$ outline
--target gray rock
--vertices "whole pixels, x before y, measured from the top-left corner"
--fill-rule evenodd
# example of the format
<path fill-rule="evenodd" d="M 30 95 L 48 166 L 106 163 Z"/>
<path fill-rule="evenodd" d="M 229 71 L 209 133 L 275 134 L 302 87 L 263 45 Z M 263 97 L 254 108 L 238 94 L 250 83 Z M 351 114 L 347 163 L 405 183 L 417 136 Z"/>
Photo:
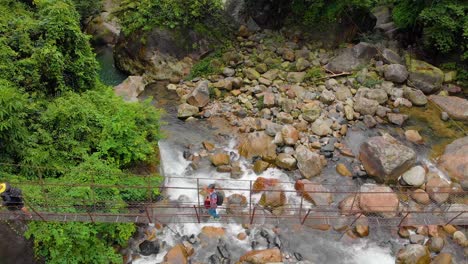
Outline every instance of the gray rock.
<path fill-rule="evenodd" d="M 360 42 L 352 48 L 352 52 L 354 56 L 355 57 L 359 59 L 364 59 L 369 60 L 374 57 L 377 53 L 378 52 L 376 48 L 371 44 L 364 42 Z"/>
<path fill-rule="evenodd" d="M 409 117 L 408 115 L 395 113 L 388 113 L 387 116 L 390 122 L 396 125 L 400 126 L 404 125 L 403 124 Z"/>
<path fill-rule="evenodd" d="M 425 182 L 425 177 L 426 173 L 424 168 L 421 166 L 415 166 L 409 170 L 404 173 L 403 172 L 402 178 L 404 182 L 405 183 L 410 186 L 417 187 L 422 186 Z"/>
<path fill-rule="evenodd" d="M 245 68 L 243 71 L 246 77 L 251 80 L 257 80 L 261 76 L 259 72 L 252 68 Z"/>
<path fill-rule="evenodd" d="M 410 101 L 413 105 L 419 106 L 423 106 L 427 104 L 428 100 L 425 94 L 420 90 L 412 89 L 408 87 L 404 87 L 403 89 L 403 93 L 404 97 Z"/>
<path fill-rule="evenodd" d="M 287 76 L 287 80 L 292 83 L 302 83 L 304 80 L 306 73 L 307 72 L 289 72 Z"/>
<path fill-rule="evenodd" d="M 235 70 L 231 68 L 226 67 L 226 68 L 223 69 L 223 75 L 227 77 L 231 77 L 235 75 Z"/>
<path fill-rule="evenodd" d="M 325 136 L 333 133 L 331 126 L 333 123 L 333 121 L 329 119 L 324 120 L 320 119 L 317 119 L 316 121 L 312 123 L 311 129 L 314 134 L 321 136 Z"/>
<path fill-rule="evenodd" d="M 307 103 L 309 104 L 305 104 L 302 109 L 302 118 L 305 120 L 309 122 L 313 122 L 320 116 L 321 112 L 321 108 L 319 104 L 315 103 Z"/>
<path fill-rule="evenodd" d="M 384 49 L 381 54 L 383 61 L 388 64 L 402 64 L 403 62 L 403 61 L 399 55 L 397 53 L 390 49 Z"/>
<path fill-rule="evenodd" d="M 425 236 L 417 234 L 411 234 L 409 240 L 410 238 L 410 243 L 413 244 L 419 244 L 423 245 L 425 240 Z"/>
<path fill-rule="evenodd" d="M 262 74 L 267 72 L 268 70 L 268 68 L 266 64 L 265 63 L 261 63 L 259 64 L 255 67 L 255 71 L 256 70 L 260 73 Z"/>
<path fill-rule="evenodd" d="M 369 99 L 377 101 L 380 105 L 381 104 L 385 103 L 388 99 L 388 97 L 386 91 L 382 89 L 372 89 L 365 93 L 365 97 Z"/>
<path fill-rule="evenodd" d="M 441 112 L 441 120 L 446 121 L 450 120 L 449 119 L 449 116 L 447 112 Z"/>
<path fill-rule="evenodd" d="M 363 121 L 365 125 L 369 128 L 372 128 L 376 126 L 377 124 L 376 120 L 371 116 L 369 115 L 365 115 Z"/>
<path fill-rule="evenodd" d="M 432 237 L 428 242 L 429 250 L 433 252 L 438 253 L 442 250 L 445 244 L 445 240 L 439 237 Z"/>
<path fill-rule="evenodd" d="M 384 76 L 386 80 L 391 81 L 397 83 L 401 83 L 405 82 L 409 75 L 409 74 L 405 66 L 400 64 L 390 64 L 385 67 L 384 72 Z"/>
<path fill-rule="evenodd" d="M 449 116 L 456 120 L 468 121 L 468 100 L 463 98 L 453 96 L 449 96 L 431 95 L 428 99 L 436 104 L 446 112 L 450 115 Z"/>
<path fill-rule="evenodd" d="M 356 99 L 356 101 L 354 105 L 354 109 L 355 111 L 360 113 L 363 115 L 374 115 L 376 112 L 379 105 L 379 102 L 375 100 L 368 99 L 363 97 L 360 97 Z"/>
<path fill-rule="evenodd" d="M 355 114 L 353 107 L 349 105 L 345 105 L 344 107 L 345 115 L 346 119 L 350 121 L 354 119 L 354 112 Z"/>
<path fill-rule="evenodd" d="M 178 118 L 186 118 L 197 115 L 199 111 L 198 107 L 190 105 L 190 104 L 185 103 L 178 106 Z"/>
<path fill-rule="evenodd" d="M 339 87 L 339 84 L 335 79 L 331 78 L 325 81 L 325 87 L 329 90 L 336 90 L 337 87 Z"/>
<path fill-rule="evenodd" d="M 299 72 L 303 71 L 310 67 L 310 65 L 311 65 L 309 61 L 303 58 L 299 58 L 298 60 L 297 58 L 296 65 L 296 70 Z"/>
<path fill-rule="evenodd" d="M 271 70 L 270 70 L 263 74 L 262 77 L 266 79 L 271 81 L 275 80 L 278 76 L 279 74 L 279 70 L 277 69 L 273 69 Z"/>
<path fill-rule="evenodd" d="M 382 118 L 383 118 L 388 114 L 386 113 L 391 112 L 391 109 L 388 108 L 380 105 L 377 108 L 376 115 Z"/>
<path fill-rule="evenodd" d="M 319 175 L 321 173 L 323 166 L 320 156 L 316 153 L 311 151 L 306 147 L 301 145 L 296 148 L 296 153 L 297 165 L 302 176 L 308 179 L 315 176 Z"/>
<path fill-rule="evenodd" d="M 342 86 L 338 87 L 336 87 L 335 92 L 336 99 L 340 101 L 346 101 L 346 99 L 351 98 L 353 97 L 351 92 L 349 88 Z"/>
<path fill-rule="evenodd" d="M 198 85 L 187 98 L 187 103 L 194 106 L 198 107 L 202 107 L 206 106 L 209 102 L 210 101 L 209 88 L 208 89 L 209 82 L 207 81 L 203 81 L 198 84 Z"/>
<path fill-rule="evenodd" d="M 335 101 L 335 94 L 331 91 L 327 90 L 323 90 L 320 97 L 320 101 L 327 104 L 330 104 Z"/>
<path fill-rule="evenodd" d="M 137 97 L 143 92 L 145 88 L 145 84 L 142 76 L 130 76 L 126 79 L 120 84 L 113 88 L 116 95 L 123 97 L 125 101 L 130 102 L 134 102 L 138 101 Z"/>
<path fill-rule="evenodd" d="M 410 148 L 404 145 L 394 138 L 387 134 L 382 136 L 372 137 L 363 143 L 360 148 L 360 154 L 359 158 L 368 174 L 375 177 L 382 182 L 395 182 L 399 176 L 414 165 L 416 158 L 416 153 Z"/>
<path fill-rule="evenodd" d="M 292 124 L 294 120 L 294 118 L 288 113 L 282 112 L 277 115 L 277 121 L 278 119 L 279 123 L 286 124 Z"/>
<path fill-rule="evenodd" d="M 431 258 L 430 257 L 430 253 L 428 249 L 424 246 L 419 244 L 409 244 L 402 249 L 397 253 L 397 258 L 396 263 L 409 263 L 413 264 L 422 263 L 430 263 Z"/>
<path fill-rule="evenodd" d="M 288 170 L 292 170 L 296 168 L 297 161 L 296 160 L 292 155 L 284 153 L 280 153 L 276 158 L 276 160 L 275 162 L 278 167 Z"/>
<path fill-rule="evenodd" d="M 355 57 L 352 50 L 348 48 L 343 51 L 337 56 L 330 60 L 330 61 L 325 67 L 332 72 L 338 73 L 341 72 L 347 72 L 351 71 L 356 70 L 362 65 L 366 62 L 365 61 L 357 58 L 358 57 Z"/>

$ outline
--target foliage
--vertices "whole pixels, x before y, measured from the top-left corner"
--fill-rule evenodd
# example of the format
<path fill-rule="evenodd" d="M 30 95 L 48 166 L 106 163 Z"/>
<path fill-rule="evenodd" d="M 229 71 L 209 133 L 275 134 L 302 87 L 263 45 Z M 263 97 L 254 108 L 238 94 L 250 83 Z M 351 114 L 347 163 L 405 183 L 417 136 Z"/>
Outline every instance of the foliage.
<path fill-rule="evenodd" d="M 91 16 L 95 15 L 99 13 L 102 7 L 103 3 L 103 1 L 89 0 L 72 0 L 76 8 L 76 9 L 80 15 L 82 21 Z"/>
<path fill-rule="evenodd" d="M 457 71 L 456 79 L 457 83 L 463 86 L 464 87 L 468 87 L 468 66 L 466 65 L 458 64 L 454 62 L 448 62 L 450 63 L 445 63 L 439 66 L 443 70 L 451 71 L 452 70 Z"/>
<path fill-rule="evenodd" d="M 315 24 L 326 23 L 339 20 L 339 19 L 357 9 L 369 9 L 374 4 L 375 0 L 335 0 L 331 1 L 321 0 L 292 0 L 291 7 L 294 18 L 305 26 L 317 26 Z"/>
<path fill-rule="evenodd" d="M 393 13 L 393 18 L 397 26 L 401 29 L 408 31 L 412 28 L 422 28 L 423 42 L 427 50 L 436 50 L 442 53 L 447 53 L 455 51 L 461 54 L 463 59 L 468 58 L 468 5 L 466 1 L 458 0 L 427 1 L 423 0 L 404 0 L 400 1 L 396 1 Z"/>
<path fill-rule="evenodd" d="M 126 241 L 135 230 L 134 224 L 110 224 L 100 223 L 96 224 L 73 222 L 67 223 L 45 222 L 31 222 L 25 234 L 26 238 L 34 238 L 35 253 L 39 256 L 45 256 L 48 264 L 59 264 L 66 263 L 70 264 L 89 263 L 122 263 L 121 256 L 113 248 L 116 240 L 118 246 L 124 246 Z"/>
<path fill-rule="evenodd" d="M 186 27 L 190 27 L 198 23 L 203 23 L 206 19 L 211 18 L 220 12 L 222 5 L 222 0 L 147 0 L 141 1 L 123 0 L 120 4 L 119 8 L 115 13 L 120 20 L 123 27 L 123 31 L 127 34 L 140 30 L 149 30 L 158 27 L 167 28 Z"/>
<path fill-rule="evenodd" d="M 0 79 L 7 79 L 19 86 L 24 87 L 26 91 L 53 96 L 58 95 L 62 92 L 69 90 L 81 92 L 93 88 L 96 84 L 96 76 L 98 65 L 91 50 L 87 36 L 81 32 L 78 20 L 79 16 L 72 5 L 64 1 L 49 1 L 45 0 L 35 1 L 36 5 L 33 9 L 22 3 L 11 0 L 0 0 L 0 58 L 2 62 L 0 66 Z"/>
<path fill-rule="evenodd" d="M 305 80 L 309 81 L 314 82 L 321 78 L 325 76 L 325 72 L 324 71 L 321 67 L 317 66 L 315 67 L 313 67 L 308 70 L 307 70 L 305 78 Z"/>
<path fill-rule="evenodd" d="M 137 164 L 151 163 L 155 158 L 157 141 L 160 137 L 160 112 L 148 102 L 127 103 L 115 95 L 112 89 L 99 83 L 97 75 L 98 66 L 88 41 L 88 37 L 80 31 L 80 16 L 71 0 L 44 0 L 26 1 L 0 0 L 0 150 L 0 162 L 18 164 L 14 166 L 0 166 L 2 178 L 21 188 L 26 202 L 34 202 L 38 210 L 48 210 L 47 204 L 63 205 L 62 212 L 90 212 L 97 210 L 108 212 L 128 212 L 129 203 L 156 199 L 161 178 L 153 176 L 133 176 L 125 170 Z M 45 259 L 49 263 L 120 263 L 121 259 L 115 248 L 123 246 L 136 228 L 131 224 L 103 224 L 31 222 L 25 235 L 33 239 L 37 256 Z M 83 18 L 99 1 L 76 1 L 77 6 Z M 57 187 L 43 187 L 32 184 L 21 184 L 30 180 L 37 180 L 39 175 Z M 80 185 L 75 187 L 63 187 L 63 182 Z M 131 186 L 148 186 L 150 183 L 154 188 L 136 188 Z M 129 186 L 122 189 L 106 185 Z M 90 187 L 91 183 L 100 187 Z"/>
<path fill-rule="evenodd" d="M 213 53 L 194 64 L 189 75 L 187 79 L 191 80 L 197 77 L 205 77 L 209 75 L 220 74 L 222 71 L 222 61 L 221 63 L 222 51 L 225 49 L 218 49 Z"/>

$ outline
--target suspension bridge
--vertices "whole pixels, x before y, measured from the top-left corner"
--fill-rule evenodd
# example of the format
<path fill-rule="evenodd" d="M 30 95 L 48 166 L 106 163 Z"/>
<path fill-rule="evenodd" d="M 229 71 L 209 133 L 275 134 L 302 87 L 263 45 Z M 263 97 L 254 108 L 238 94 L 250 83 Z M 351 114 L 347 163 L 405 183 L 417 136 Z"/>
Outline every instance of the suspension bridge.
<path fill-rule="evenodd" d="M 149 180 L 147 185 L 109 185 L 86 182 L 78 184 L 55 183 L 44 180 L 12 183 L 13 187 L 20 186 L 23 190 L 23 199 L 33 218 L 26 217 L 21 211 L 0 210 L 0 220 L 11 220 L 65 222 L 120 223 L 157 223 L 161 224 L 180 223 L 207 223 L 214 222 L 244 224 L 271 224 L 317 226 L 326 225 L 335 227 L 359 225 L 378 226 L 393 226 L 446 225 L 468 225 L 468 193 L 460 189 L 444 189 L 431 193 L 432 197 L 445 197 L 443 202 L 431 200 L 424 205 L 416 203 L 411 197 L 414 188 L 395 186 L 384 192 L 364 192 L 355 185 L 324 185 L 320 188 L 312 188 L 308 191 L 297 191 L 293 182 L 272 181 L 275 187 L 267 185 L 259 187 L 256 181 L 223 179 L 199 178 L 193 179 L 187 178 L 167 177 L 161 187 L 154 187 Z M 217 184 L 226 197 L 223 205 L 217 208 L 222 220 L 211 220 L 203 205 L 204 187 L 213 182 Z M 97 200 L 97 193 L 113 192 L 125 190 L 140 190 L 148 193 L 148 199 L 142 202 L 126 202 L 111 200 Z M 387 206 L 383 203 L 363 210 L 360 205 L 360 198 L 364 195 L 377 195 L 376 199 L 386 199 L 390 197 L 398 197 L 398 206 Z M 85 200 L 73 199 L 65 200 L 61 197 L 53 197 L 53 188 L 65 190 L 79 189 L 88 191 L 90 199 Z M 31 187 L 41 190 L 33 196 L 27 192 Z M 326 198 L 329 202 L 314 202 L 310 197 L 319 197 L 314 200 Z M 161 194 L 156 200 L 151 194 L 156 190 Z M 343 201 L 347 197 L 349 204 L 343 206 Z M 309 183 L 318 187 L 317 183 Z"/>

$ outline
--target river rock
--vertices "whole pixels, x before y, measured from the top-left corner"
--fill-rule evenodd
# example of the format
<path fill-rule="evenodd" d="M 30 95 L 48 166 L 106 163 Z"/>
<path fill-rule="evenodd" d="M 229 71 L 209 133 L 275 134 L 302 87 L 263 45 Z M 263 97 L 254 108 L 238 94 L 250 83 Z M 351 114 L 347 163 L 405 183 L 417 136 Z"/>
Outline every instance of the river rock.
<path fill-rule="evenodd" d="M 452 264 L 452 255 L 449 253 L 443 252 L 445 253 L 441 253 L 434 258 L 431 263 L 432 264 Z"/>
<path fill-rule="evenodd" d="M 144 242 L 139 245 L 140 253 L 141 255 L 145 256 L 149 256 L 153 254 L 158 254 L 160 249 L 159 241 L 151 241 L 145 240 Z"/>
<path fill-rule="evenodd" d="M 253 193 L 258 193 L 267 189 L 271 187 L 276 187 L 279 183 L 278 179 L 271 179 L 262 177 L 258 177 L 254 182 L 252 187 Z"/>
<path fill-rule="evenodd" d="M 468 246 L 467 239 L 466 235 L 462 232 L 461 231 L 457 231 L 453 233 L 453 240 L 458 244 L 463 247 Z"/>
<path fill-rule="evenodd" d="M 405 114 L 389 113 L 388 112 L 387 116 L 390 122 L 396 125 L 401 126 L 402 126 L 405 121 L 409 118 L 409 116 Z"/>
<path fill-rule="evenodd" d="M 416 189 L 410 193 L 411 198 L 417 202 L 418 203 L 423 205 L 427 205 L 431 203 L 429 195 L 423 190 L 421 189 Z"/>
<path fill-rule="evenodd" d="M 276 146 L 273 142 L 273 138 L 269 136 L 263 131 L 258 132 L 250 133 L 245 136 L 241 137 L 240 142 L 238 148 L 239 154 L 244 157 L 250 159 L 256 156 L 261 156 L 264 160 L 269 161 L 274 161 L 276 158 Z"/>
<path fill-rule="evenodd" d="M 253 169 L 256 174 L 260 174 L 264 171 L 269 167 L 270 163 L 266 162 L 262 160 L 257 160 L 254 164 Z"/>
<path fill-rule="evenodd" d="M 295 58 L 295 52 L 290 49 L 284 49 L 283 51 L 282 58 L 287 61 L 292 62 L 294 62 Z"/>
<path fill-rule="evenodd" d="M 286 195 L 284 191 L 279 187 L 267 187 L 263 192 L 260 199 L 259 204 L 265 207 L 271 208 L 272 209 L 284 206 L 286 203 Z"/>
<path fill-rule="evenodd" d="M 299 139 L 299 133 L 295 127 L 291 125 L 286 125 L 282 127 L 281 134 L 285 144 L 290 145 L 295 145 Z"/>
<path fill-rule="evenodd" d="M 289 72 L 287 76 L 287 80 L 292 83 L 301 83 L 303 82 L 306 75 L 306 72 Z"/>
<path fill-rule="evenodd" d="M 86 26 L 85 33 L 92 36 L 91 40 L 94 44 L 101 45 L 112 45 L 116 43 L 119 37 L 120 33 L 120 27 L 115 20 L 117 19 L 111 19 L 110 12 L 102 12 L 97 16 L 93 17 L 93 18 Z"/>
<path fill-rule="evenodd" d="M 404 248 L 400 250 L 397 254 L 396 264 L 429 264 L 431 260 L 429 251 L 425 246 L 418 244 L 409 244 Z"/>
<path fill-rule="evenodd" d="M 343 176 L 350 177 L 352 176 L 352 174 L 346 166 L 345 164 L 341 163 L 339 163 L 338 165 L 337 163 L 336 170 L 339 174 Z"/>
<path fill-rule="evenodd" d="M 138 101 L 137 97 L 144 91 L 145 87 L 146 86 L 142 76 L 130 76 L 126 79 L 120 84 L 114 87 L 114 91 L 116 95 L 123 97 L 125 101 L 130 102 L 134 102 Z"/>
<path fill-rule="evenodd" d="M 309 61 L 303 58 L 298 58 L 296 62 L 296 70 L 299 72 L 303 71 L 310 67 L 310 65 L 311 65 Z"/>
<path fill-rule="evenodd" d="M 264 63 L 259 63 L 261 64 L 257 64 L 255 68 L 255 70 L 256 70 L 261 74 L 262 74 L 268 71 L 268 66 Z"/>
<path fill-rule="evenodd" d="M 468 135 L 467 137 L 461 138 L 454 141 L 445 148 L 444 154 L 440 157 L 439 162 L 440 167 L 453 179 L 459 182 L 468 181 Z"/>
<path fill-rule="evenodd" d="M 333 198 L 331 192 L 327 188 L 322 185 L 317 183 L 313 183 L 308 180 L 298 180 L 295 184 L 295 188 L 298 192 L 301 195 L 307 200 L 311 202 L 317 206 L 323 206 L 332 204 Z"/>
<path fill-rule="evenodd" d="M 379 214 L 385 217 L 390 217 L 394 216 L 398 209 L 399 204 L 399 200 L 397 195 L 393 191 L 390 187 L 386 186 L 373 185 L 369 184 L 364 184 L 366 185 L 361 186 L 359 197 L 359 205 L 361 210 L 366 213 L 374 213 Z"/>
<path fill-rule="evenodd" d="M 292 155 L 284 153 L 281 153 L 277 155 L 275 164 L 279 167 L 288 170 L 294 170 L 296 167 L 297 162 L 295 158 Z"/>
<path fill-rule="evenodd" d="M 339 207 L 341 215 L 353 215 L 361 211 L 359 207 L 359 197 L 358 197 L 355 195 L 350 195 L 344 199 L 339 203 Z"/>
<path fill-rule="evenodd" d="M 395 52 L 393 50 L 385 48 L 381 53 L 382 58 L 385 63 L 390 64 L 402 64 L 403 62 L 402 58 Z"/>
<path fill-rule="evenodd" d="M 446 112 L 454 119 L 457 120 L 468 121 L 468 100 L 466 99 L 453 96 L 430 95 L 428 99 L 436 104 Z"/>
<path fill-rule="evenodd" d="M 443 248 L 445 243 L 443 238 L 437 237 L 433 237 L 427 242 L 430 251 L 432 252 L 439 253 Z"/>
<path fill-rule="evenodd" d="M 350 98 L 354 97 L 353 96 L 349 88 L 344 86 L 340 86 L 336 88 L 335 93 L 336 99 L 340 101 L 346 101 L 346 99 Z"/>
<path fill-rule="evenodd" d="M 411 235 L 410 235 L 409 239 L 411 244 L 419 244 L 423 245 L 425 240 L 425 236 L 417 234 L 413 234 Z"/>
<path fill-rule="evenodd" d="M 252 68 L 245 68 L 243 71 L 244 74 L 248 79 L 253 80 L 257 80 L 261 76 L 259 72 Z"/>
<path fill-rule="evenodd" d="M 301 110 L 302 110 L 302 118 L 308 122 L 314 122 L 319 117 L 321 113 L 321 109 L 320 104 L 318 101 L 313 101 L 315 102 L 308 103 L 303 106 Z"/>
<path fill-rule="evenodd" d="M 360 113 L 363 115 L 373 115 L 376 113 L 379 102 L 375 100 L 368 99 L 363 97 L 359 97 L 356 100 L 355 104 L 354 102 L 354 109 L 355 111 Z"/>
<path fill-rule="evenodd" d="M 426 184 L 426 191 L 432 200 L 438 203 L 443 203 L 447 201 L 449 197 L 450 193 L 450 183 L 441 178 L 437 176 L 436 176 L 429 178 L 429 179 Z"/>
<path fill-rule="evenodd" d="M 422 91 L 426 94 L 435 92 L 441 88 L 444 77 L 443 71 L 436 67 L 426 62 L 418 60 L 413 59 L 409 59 L 407 63 L 409 73 L 408 84 L 413 87 Z"/>
<path fill-rule="evenodd" d="M 240 194 L 233 194 L 226 198 L 226 209 L 227 213 L 237 215 L 241 215 L 244 211 L 244 210 L 247 206 L 247 198 L 244 196 Z"/>
<path fill-rule="evenodd" d="M 177 245 L 170 249 L 164 257 L 164 261 L 167 263 L 174 263 L 187 264 L 188 262 L 189 253 L 183 244 L 177 244 Z"/>
<path fill-rule="evenodd" d="M 198 107 L 185 103 L 184 103 L 178 106 L 178 118 L 182 118 L 183 119 L 191 117 L 196 115 L 200 112 L 199 111 Z"/>
<path fill-rule="evenodd" d="M 377 180 L 384 182 L 393 182 L 404 172 L 414 165 L 416 158 L 416 153 L 410 148 L 400 143 L 400 142 L 386 133 L 382 136 L 372 137 L 363 143 L 360 148 L 360 154 L 359 158 L 368 174 L 377 178 Z"/>
<path fill-rule="evenodd" d="M 262 77 L 268 80 L 273 81 L 277 78 L 279 74 L 279 70 L 277 69 L 272 69 L 268 71 L 262 75 Z"/>
<path fill-rule="evenodd" d="M 377 121 L 371 116 L 369 115 L 365 115 L 363 121 L 366 126 L 366 127 L 371 128 L 375 127 L 377 125 Z"/>
<path fill-rule="evenodd" d="M 407 140 L 413 143 L 417 144 L 421 144 L 423 143 L 423 139 L 419 133 L 418 131 L 414 130 L 409 130 L 405 131 L 405 136 Z"/>
<path fill-rule="evenodd" d="M 223 75 L 227 77 L 231 77 L 235 75 L 235 73 L 236 73 L 234 69 L 227 67 L 226 66 L 223 70 Z"/>
<path fill-rule="evenodd" d="M 428 100 L 426 96 L 421 90 L 414 89 L 408 88 L 410 87 L 405 87 L 403 90 L 403 94 L 406 99 L 407 99 L 413 104 L 417 106 L 423 106 L 427 104 Z"/>
<path fill-rule="evenodd" d="M 352 48 L 353 55 L 357 58 L 360 59 L 364 59 L 369 60 L 374 57 L 377 53 L 378 52 L 375 46 L 369 43 L 363 42 L 361 42 L 357 44 Z"/>
<path fill-rule="evenodd" d="M 334 102 L 336 98 L 334 93 L 331 91 L 327 90 L 323 90 L 320 96 L 320 101 L 326 104 L 330 104 Z"/>
<path fill-rule="evenodd" d="M 384 69 L 384 76 L 386 80 L 391 81 L 397 83 L 401 83 L 405 82 L 408 77 L 409 74 L 405 66 L 400 64 L 389 64 L 391 65 L 387 65 Z"/>
<path fill-rule="evenodd" d="M 349 105 L 345 105 L 344 107 L 345 115 L 346 119 L 350 121 L 354 119 L 354 115 L 355 113 L 353 107 Z"/>
<path fill-rule="evenodd" d="M 203 226 L 200 235 L 200 237 L 213 238 L 220 238 L 225 236 L 226 232 L 225 228 L 212 226 Z"/>
<path fill-rule="evenodd" d="M 369 227 L 370 226 L 366 225 L 357 224 L 355 228 L 355 231 L 358 236 L 362 238 L 363 237 L 367 237 L 369 234 Z"/>
<path fill-rule="evenodd" d="M 352 50 L 351 48 L 346 48 L 348 49 L 343 50 L 339 55 L 330 60 L 328 64 L 324 67 L 328 70 L 335 73 L 346 72 L 357 70 L 361 65 L 365 64 L 366 60 L 361 59 L 357 58 L 355 54 Z"/>
<path fill-rule="evenodd" d="M 202 107 L 206 106 L 209 102 L 210 101 L 209 88 L 208 89 L 209 82 L 207 81 L 201 81 L 188 97 L 187 99 L 187 103 L 194 106 L 198 107 Z"/>
<path fill-rule="evenodd" d="M 333 123 L 334 122 L 330 119 L 323 120 L 321 119 L 317 119 L 316 121 L 312 123 L 311 129 L 314 134 L 321 136 L 326 136 L 333 133 L 331 126 Z"/>
<path fill-rule="evenodd" d="M 247 253 L 240 258 L 240 262 L 245 262 L 255 264 L 276 263 L 280 263 L 284 260 L 283 259 L 281 252 L 278 248 L 270 248 L 272 249 L 258 250 L 254 250 Z"/>
<path fill-rule="evenodd" d="M 230 157 L 228 154 L 224 153 L 216 153 L 212 155 L 211 155 L 210 159 L 212 164 L 216 167 L 223 165 L 230 165 Z"/>
<path fill-rule="evenodd" d="M 388 97 L 386 91 L 382 89 L 373 89 L 365 93 L 365 97 L 369 99 L 377 101 L 380 105 L 381 104 L 385 103 L 388 99 Z"/>
<path fill-rule="evenodd" d="M 300 144 L 296 149 L 296 153 L 297 165 L 300 171 L 302 176 L 308 179 L 315 176 L 319 175 L 321 173 L 323 166 L 324 166 L 320 157 L 317 153 L 311 151 L 306 147 Z"/>
<path fill-rule="evenodd" d="M 283 112 L 279 112 L 281 113 L 277 114 L 277 119 L 278 123 L 285 124 L 292 124 L 294 121 L 294 119 L 292 115 L 288 113 Z"/>

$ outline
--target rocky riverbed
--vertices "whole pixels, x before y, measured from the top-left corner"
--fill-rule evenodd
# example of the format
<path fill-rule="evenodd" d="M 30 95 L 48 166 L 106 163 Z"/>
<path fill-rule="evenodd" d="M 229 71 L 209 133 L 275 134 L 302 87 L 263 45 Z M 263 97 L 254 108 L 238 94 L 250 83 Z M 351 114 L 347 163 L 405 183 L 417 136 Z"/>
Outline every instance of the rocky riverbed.
<path fill-rule="evenodd" d="M 177 110 L 171 105 L 172 116 L 176 114 L 180 122 L 198 127 L 216 127 L 225 131 L 211 132 L 219 137 L 190 139 L 179 147 L 187 166 L 193 171 L 201 170 L 222 177 L 236 179 L 254 179 L 259 193 L 274 188 L 280 190 L 279 180 L 269 176 L 271 169 L 281 171 L 301 195 L 314 206 L 339 206 L 343 214 L 351 209 L 365 214 L 382 210 L 382 217 L 403 213 L 407 210 L 426 210 L 442 204 L 467 208 L 468 136 L 466 138 L 467 100 L 452 95 L 444 81 L 444 73 L 434 66 L 383 46 L 362 43 L 339 50 L 325 50 L 313 43 L 288 41 L 269 31 L 251 32 L 245 27 L 240 27 L 235 46 L 211 63 L 221 68 L 218 74 L 192 80 L 160 85 L 154 96 L 171 93 L 179 99 Z M 163 259 L 168 263 L 188 263 L 189 259 L 200 262 L 221 263 L 238 259 L 247 263 L 283 262 L 288 263 L 338 263 L 313 254 L 302 253 L 275 245 L 275 235 L 291 228 L 283 226 L 245 227 L 228 236 L 224 226 L 214 227 L 207 225 L 194 236 L 179 240 L 179 244 L 165 250 Z M 388 241 L 395 239 L 391 247 L 397 263 L 448 263 L 462 261 L 467 253 L 466 231 L 461 227 L 447 226 L 418 226 L 396 229 L 385 236 Z M 327 189 L 330 184 L 354 185 L 362 193 L 355 206 L 350 197 L 334 197 L 314 192 Z M 272 208 L 272 214 L 281 214 L 290 201 L 289 197 L 264 192 L 259 204 Z M 132 77 L 118 87 L 118 91 L 133 91 L 133 98 L 152 80 L 147 74 L 142 77 Z M 371 242 L 383 239 L 374 235 L 364 221 L 345 233 L 346 240 L 369 236 Z M 431 113 L 438 125 L 430 129 L 440 140 L 435 141 L 422 122 L 415 122 L 416 112 Z M 259 250 L 253 245 L 241 246 L 246 237 L 250 244 L 258 242 L 251 233 L 273 233 Z M 400 197 L 389 186 L 405 186 L 409 196 Z M 240 193 L 227 197 L 228 202 L 242 204 L 243 197 Z M 433 146 L 444 149 L 442 156 L 434 158 L 430 153 Z M 217 253 L 205 253 L 207 243 L 218 249 Z M 234 149 L 227 148 L 226 140 L 234 142 Z M 183 131 L 170 136 L 183 138 Z M 231 238 L 240 242 L 225 244 Z M 328 231 L 332 227 L 314 227 Z M 317 231 L 299 231 L 312 235 Z M 450 193 L 458 194 L 457 199 L 451 198 Z M 217 238 L 207 242 L 205 236 Z M 368 263 L 351 260 L 349 263 Z M 331 233 L 344 232 L 336 229 Z M 276 242 L 284 241 L 284 236 Z M 184 176 L 184 172 L 175 175 Z"/>

